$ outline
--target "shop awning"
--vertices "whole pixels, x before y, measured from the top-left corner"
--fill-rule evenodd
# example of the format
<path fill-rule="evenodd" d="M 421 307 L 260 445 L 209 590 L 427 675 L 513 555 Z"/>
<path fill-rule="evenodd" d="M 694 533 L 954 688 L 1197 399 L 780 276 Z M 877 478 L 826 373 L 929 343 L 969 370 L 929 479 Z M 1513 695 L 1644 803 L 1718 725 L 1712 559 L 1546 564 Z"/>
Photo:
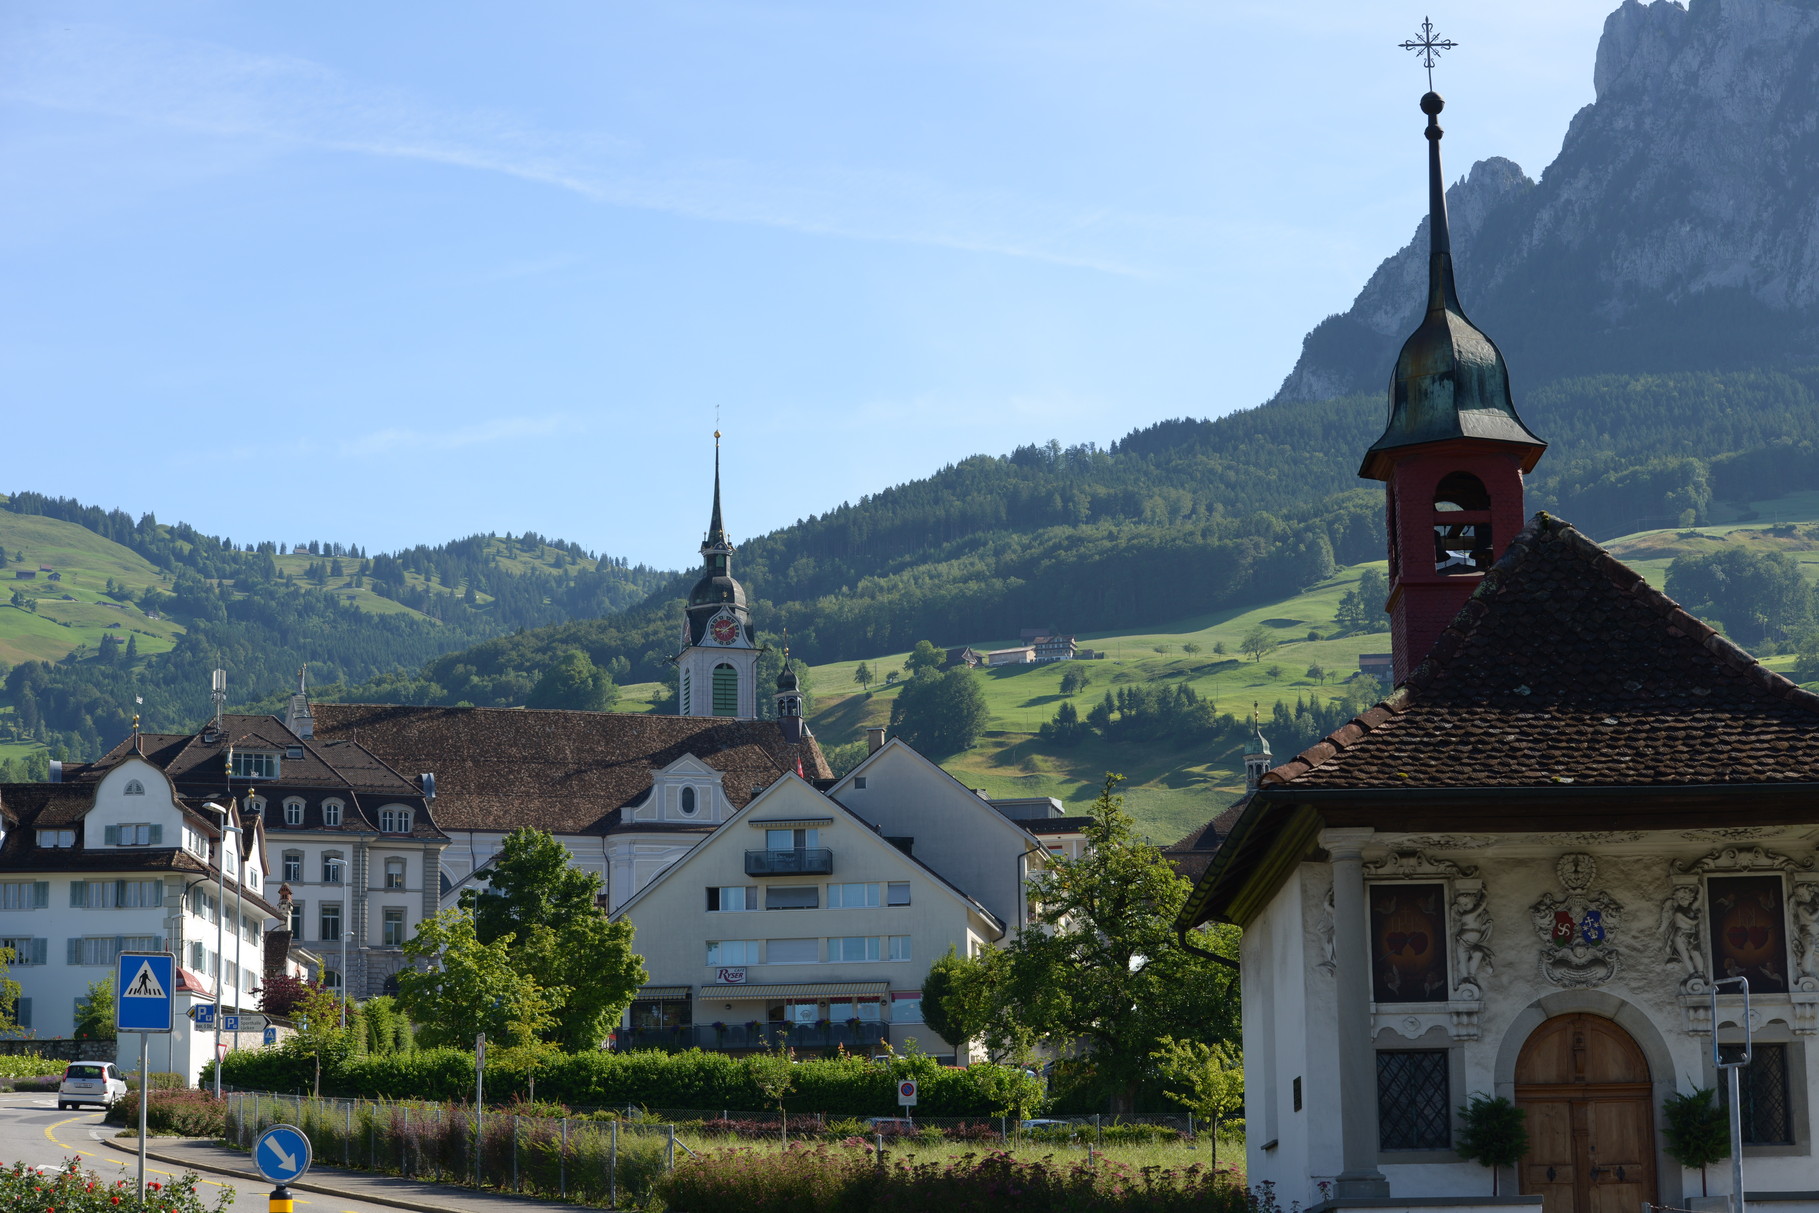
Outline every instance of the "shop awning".
<path fill-rule="evenodd" d="M 641 988 L 633 997 L 637 1000 L 678 1000 L 690 998 L 691 986 L 682 986 L 649 986 Z"/>
<path fill-rule="evenodd" d="M 889 992 L 889 983 L 885 981 L 759 985 L 714 985 L 701 987 L 699 996 L 704 1000 L 781 1000 L 861 996 L 882 997 Z"/>

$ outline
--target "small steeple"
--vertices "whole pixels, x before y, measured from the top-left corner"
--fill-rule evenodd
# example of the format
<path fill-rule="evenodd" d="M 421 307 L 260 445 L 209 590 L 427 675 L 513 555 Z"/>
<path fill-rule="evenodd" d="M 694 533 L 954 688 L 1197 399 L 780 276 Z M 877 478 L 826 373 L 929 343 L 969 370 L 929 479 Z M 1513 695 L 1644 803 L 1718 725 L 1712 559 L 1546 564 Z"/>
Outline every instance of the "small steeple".
<path fill-rule="evenodd" d="M 285 719 L 286 727 L 296 736 L 303 739 L 313 738 L 313 717 L 307 692 L 307 663 L 299 668 L 297 688 L 295 692 L 290 698 Z"/>
<path fill-rule="evenodd" d="M 799 745 L 808 734 L 798 676 L 793 670 L 786 636 L 782 654 L 783 658 L 782 667 L 775 681 L 776 689 L 774 700 L 776 716 L 787 743 Z"/>
<path fill-rule="evenodd" d="M 1256 751 L 1244 755 L 1247 789 L 1257 788 L 1263 775 L 1273 766 L 1273 754 L 1269 743 L 1261 732 L 1260 723 L 1259 704 L 1253 702 L 1253 730 L 1256 741 Z"/>
<path fill-rule="evenodd" d="M 1468 320 L 1457 298 L 1440 150 L 1443 131 L 1437 120 L 1445 101 L 1431 90 L 1421 98 L 1420 107 L 1427 117 L 1430 252 L 1426 311 L 1421 324 L 1403 345 L 1391 379 L 1389 419 L 1385 431 L 1365 454 L 1360 476 L 1388 480 L 1395 450 L 1420 444 L 1457 439 L 1477 439 L 1519 446 L 1522 471 L 1531 471 L 1547 445 L 1526 428 L 1513 405 L 1506 363 L 1496 343 Z"/>

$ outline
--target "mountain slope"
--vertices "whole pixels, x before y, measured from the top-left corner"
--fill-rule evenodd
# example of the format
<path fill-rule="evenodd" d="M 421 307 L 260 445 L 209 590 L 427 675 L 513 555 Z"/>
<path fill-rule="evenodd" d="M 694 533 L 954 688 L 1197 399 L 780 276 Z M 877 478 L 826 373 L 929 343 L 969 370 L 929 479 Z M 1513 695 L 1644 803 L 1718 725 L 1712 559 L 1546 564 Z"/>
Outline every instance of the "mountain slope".
<path fill-rule="evenodd" d="M 1703 0 L 1690 5 L 1626 0 L 1606 21 L 1595 70 L 1596 101 L 1575 116 L 1557 158 L 1536 183 L 1500 157 L 1478 163 L 1448 194 L 1461 296 L 1475 323 L 1496 338 L 1521 382 L 1537 384 L 1568 375 L 1783 365 L 1812 360 L 1819 351 L 1819 42 L 1819 10 L 1808 0 Z M 1286 402 L 1379 391 L 1424 298 L 1427 237 L 1425 218 L 1408 246 L 1382 264 L 1348 310 L 1317 325 L 1275 399 Z M 1419 119 L 1410 103 L 1409 146 L 1411 172 L 1420 157 Z M 1448 111 L 1449 124 L 1471 123 L 1473 115 Z"/>

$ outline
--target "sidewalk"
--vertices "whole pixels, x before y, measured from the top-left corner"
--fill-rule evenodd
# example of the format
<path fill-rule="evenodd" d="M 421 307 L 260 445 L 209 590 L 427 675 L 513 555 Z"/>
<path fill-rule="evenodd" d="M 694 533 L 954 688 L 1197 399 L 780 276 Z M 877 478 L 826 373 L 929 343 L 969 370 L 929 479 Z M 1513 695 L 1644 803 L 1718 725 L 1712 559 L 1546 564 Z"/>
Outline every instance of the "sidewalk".
<path fill-rule="evenodd" d="M 567 1203 L 414 1180 L 317 1163 L 302 1178 L 287 1185 L 294 1190 L 359 1200 L 425 1213 L 509 1213 L 517 1210 L 574 1211 L 583 1207 Z M 201 1138 L 153 1138 L 147 1150 L 147 1158 L 190 1170 L 213 1172 L 268 1185 L 244 1152 Z M 137 1137 L 97 1139 L 122 1152 L 138 1155 Z"/>

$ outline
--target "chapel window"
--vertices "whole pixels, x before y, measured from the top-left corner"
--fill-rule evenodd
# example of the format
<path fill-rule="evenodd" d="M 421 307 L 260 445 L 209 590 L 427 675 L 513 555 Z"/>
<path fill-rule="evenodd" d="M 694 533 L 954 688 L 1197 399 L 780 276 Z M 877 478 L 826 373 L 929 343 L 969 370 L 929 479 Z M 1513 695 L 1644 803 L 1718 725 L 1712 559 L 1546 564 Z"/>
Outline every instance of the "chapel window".
<path fill-rule="evenodd" d="M 1449 575 L 1482 572 L 1492 564 L 1492 550 L 1489 495 L 1480 479 L 1468 473 L 1454 472 L 1443 478 L 1436 489 L 1433 504 L 1434 519 L 1435 571 Z"/>
<path fill-rule="evenodd" d="M 693 815 L 697 810 L 697 797 L 696 790 L 692 787 L 683 787 L 680 794 L 680 812 L 685 815 Z"/>
<path fill-rule="evenodd" d="M 1377 1053 L 1380 1150 L 1414 1150 L 1447 1149 L 1451 1147 L 1451 1098 L 1447 1049 L 1423 1050 L 1384 1050 Z"/>
<path fill-rule="evenodd" d="M 1747 977 L 1751 995 L 1787 993 L 1788 946 L 1784 902 L 1783 878 L 1778 874 L 1714 877 L 1707 881 L 1711 951 L 1714 972 L 1717 978 Z"/>
<path fill-rule="evenodd" d="M 1446 901 L 1444 884 L 1412 884 L 1374 883 L 1368 888 L 1372 954 L 1372 998 L 1378 1003 L 1399 1003 L 1447 1001 L 1449 988 L 1446 940 Z"/>

